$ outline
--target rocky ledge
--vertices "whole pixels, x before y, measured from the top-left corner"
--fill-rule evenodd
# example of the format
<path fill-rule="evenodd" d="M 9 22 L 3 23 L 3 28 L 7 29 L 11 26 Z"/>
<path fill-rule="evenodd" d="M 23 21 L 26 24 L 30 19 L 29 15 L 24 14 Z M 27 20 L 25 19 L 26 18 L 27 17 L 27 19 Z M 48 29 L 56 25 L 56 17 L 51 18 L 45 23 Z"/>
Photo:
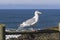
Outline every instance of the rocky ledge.
<path fill-rule="evenodd" d="M 59 40 L 59 28 L 58 27 L 54 27 L 52 28 L 44 29 L 43 32 L 41 30 L 37 30 L 39 31 L 35 33 L 36 32 L 28 33 L 20 34 L 22 35 L 17 38 L 10 38 L 6 40 Z M 53 32 L 50 32 L 51 31 Z"/>

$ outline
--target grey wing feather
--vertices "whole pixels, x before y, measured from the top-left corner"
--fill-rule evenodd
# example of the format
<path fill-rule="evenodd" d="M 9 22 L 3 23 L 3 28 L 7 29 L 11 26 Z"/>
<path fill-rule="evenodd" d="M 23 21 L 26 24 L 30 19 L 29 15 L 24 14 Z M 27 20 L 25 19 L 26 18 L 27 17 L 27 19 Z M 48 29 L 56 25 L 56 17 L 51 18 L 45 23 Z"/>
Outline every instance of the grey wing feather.
<path fill-rule="evenodd" d="M 35 22 L 35 18 L 31 18 L 31 19 L 25 21 L 26 24 L 33 24 L 31 23 Z"/>

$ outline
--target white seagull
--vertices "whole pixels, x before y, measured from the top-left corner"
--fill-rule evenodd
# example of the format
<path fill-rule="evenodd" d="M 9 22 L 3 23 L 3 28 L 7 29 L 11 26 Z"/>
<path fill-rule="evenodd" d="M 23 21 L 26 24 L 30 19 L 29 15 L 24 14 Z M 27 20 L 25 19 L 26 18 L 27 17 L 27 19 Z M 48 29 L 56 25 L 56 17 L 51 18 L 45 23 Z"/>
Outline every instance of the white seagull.
<path fill-rule="evenodd" d="M 19 26 L 17 30 L 21 30 L 19 29 L 29 26 L 31 26 L 38 22 L 39 14 L 43 14 L 41 12 L 37 11 L 35 11 L 35 15 L 31 18 L 21 23 L 23 24 L 20 24 L 20 28 Z"/>

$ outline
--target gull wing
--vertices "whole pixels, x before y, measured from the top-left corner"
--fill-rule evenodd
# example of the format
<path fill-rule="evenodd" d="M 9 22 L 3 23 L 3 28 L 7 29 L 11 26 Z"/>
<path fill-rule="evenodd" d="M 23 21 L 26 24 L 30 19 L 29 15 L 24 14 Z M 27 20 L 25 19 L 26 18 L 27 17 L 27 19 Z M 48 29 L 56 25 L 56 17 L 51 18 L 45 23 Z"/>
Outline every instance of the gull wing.
<path fill-rule="evenodd" d="M 32 18 L 27 20 L 26 19 L 25 24 L 32 25 L 34 22 L 35 24 L 35 18 Z"/>

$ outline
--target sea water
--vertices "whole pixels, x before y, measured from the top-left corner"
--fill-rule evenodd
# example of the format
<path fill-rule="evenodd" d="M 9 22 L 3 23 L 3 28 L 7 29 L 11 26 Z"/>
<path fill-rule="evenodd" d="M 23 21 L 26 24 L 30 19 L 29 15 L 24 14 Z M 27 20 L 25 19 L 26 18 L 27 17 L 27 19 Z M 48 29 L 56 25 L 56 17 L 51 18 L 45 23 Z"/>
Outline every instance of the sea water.
<path fill-rule="evenodd" d="M 36 9 L 0 9 L 0 23 L 6 24 L 6 29 L 17 29 L 21 23 L 27 20 L 28 19 L 33 17 L 34 15 L 34 11 L 35 13 Z M 39 22 L 38 20 L 37 24 L 34 25 L 34 28 L 40 28 L 41 29 L 49 27 L 54 27 L 58 26 L 58 24 L 60 21 L 60 10 L 58 9 L 37 9 L 37 10 L 43 13 L 40 15 L 39 16 Z"/>

